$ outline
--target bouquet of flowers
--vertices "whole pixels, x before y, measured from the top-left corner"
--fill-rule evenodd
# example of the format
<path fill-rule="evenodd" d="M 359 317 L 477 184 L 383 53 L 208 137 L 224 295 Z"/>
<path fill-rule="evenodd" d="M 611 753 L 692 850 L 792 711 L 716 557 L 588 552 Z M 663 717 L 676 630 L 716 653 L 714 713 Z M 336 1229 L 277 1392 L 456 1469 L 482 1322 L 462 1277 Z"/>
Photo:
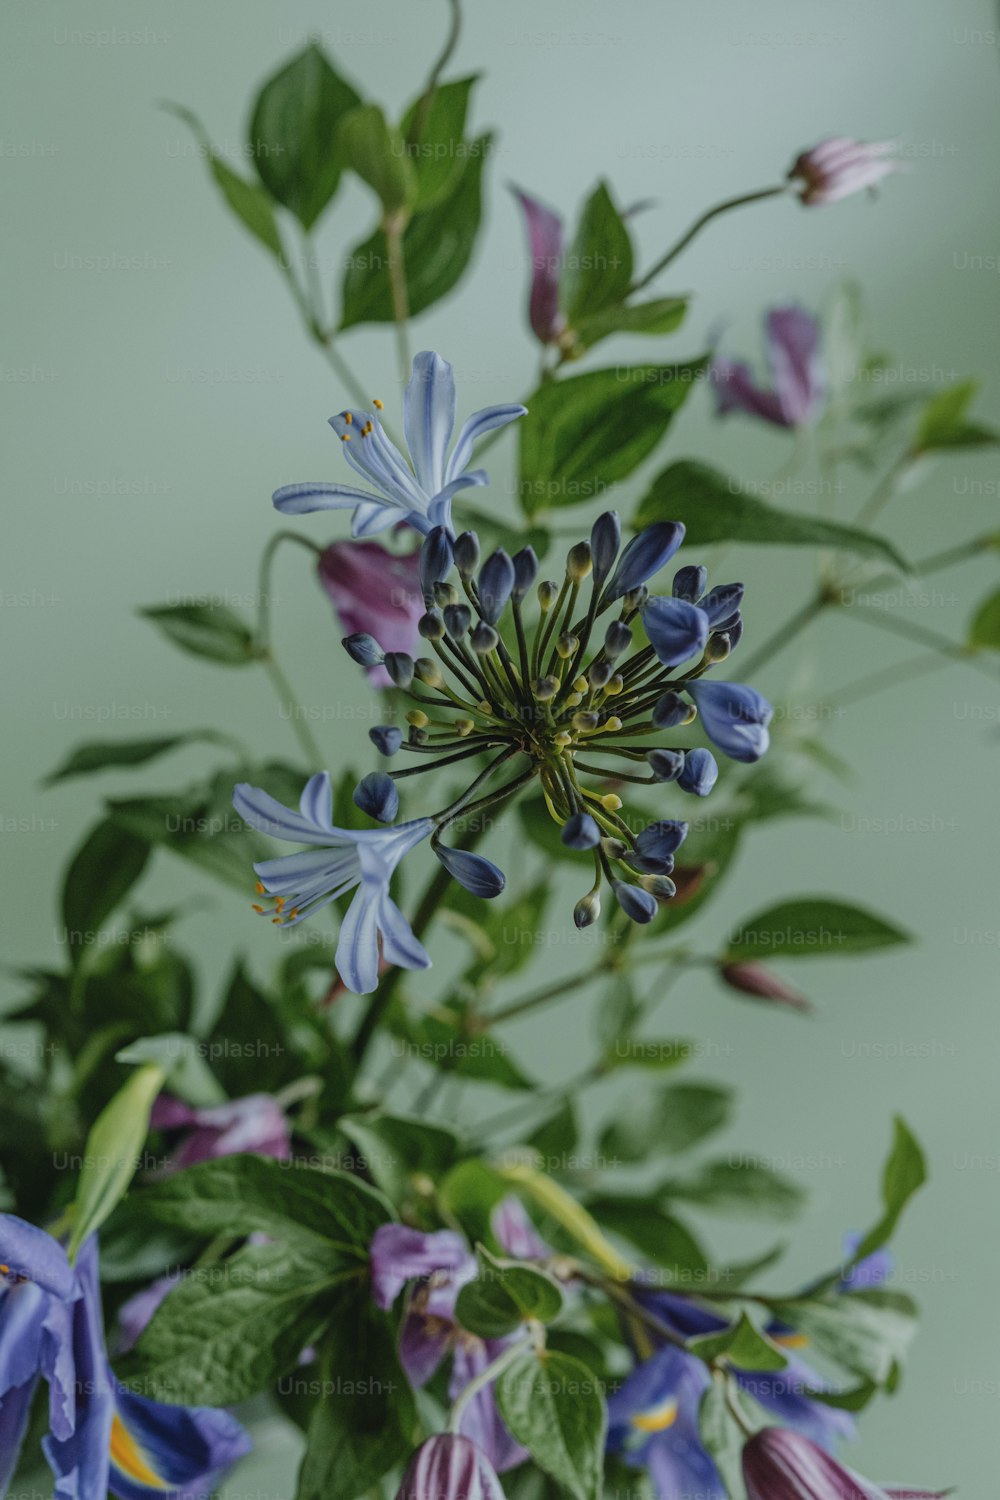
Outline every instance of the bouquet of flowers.
<path fill-rule="evenodd" d="M 65 942 L 58 960 L 27 972 L 15 1016 L 44 1035 L 42 1078 L 0 1061 L 9 1108 L 0 1140 L 0 1477 L 11 1490 L 44 1456 L 64 1500 L 204 1495 L 249 1453 L 262 1411 L 301 1431 L 296 1500 L 657 1497 L 661 1500 L 880 1500 L 930 1491 L 881 1487 L 847 1468 L 841 1450 L 869 1402 L 896 1391 L 917 1308 L 893 1283 L 889 1239 L 926 1172 L 923 1150 L 903 1119 L 885 1122 L 890 1140 L 867 1229 L 829 1226 L 830 1255 L 805 1285 L 782 1283 L 777 1251 L 735 1261 L 711 1253 L 700 1216 L 717 1208 L 790 1220 L 804 1195 L 796 1182 L 762 1164 L 691 1155 L 731 1120 L 731 1090 L 684 1074 L 700 1043 L 663 1033 L 656 1013 L 672 987 L 694 980 L 791 1016 L 811 1007 L 780 969 L 814 954 L 852 959 L 910 941 L 896 917 L 808 891 L 744 915 L 730 905 L 725 880 L 738 854 L 770 820 L 824 815 L 811 781 L 841 769 L 824 728 L 833 709 L 956 659 L 995 678 L 1000 593 L 972 607 L 966 641 L 941 637 L 879 603 L 878 586 L 952 566 L 998 544 L 980 535 L 919 559 L 876 523 L 919 466 L 998 437 L 971 415 L 974 382 L 874 398 L 858 371 L 877 372 L 856 287 L 839 288 L 823 315 L 792 304 L 766 311 L 767 378 L 724 346 L 671 358 L 689 303 L 665 284 L 672 264 L 738 212 L 815 211 L 880 184 L 899 168 L 891 145 L 834 138 L 790 155 L 776 181 L 712 207 L 642 270 L 636 242 L 647 221 L 603 180 L 586 195 L 573 226 L 525 187 L 506 200 L 523 219 L 531 274 L 495 289 L 524 320 L 541 358 L 533 388 L 474 412 L 427 315 L 459 285 L 479 242 L 492 136 L 470 128 L 476 78 L 450 73 L 461 20 L 456 0 L 442 56 L 404 111 L 382 109 L 312 44 L 263 84 L 249 115 L 250 176 L 233 170 L 186 108 L 220 199 L 280 270 L 308 339 L 330 363 L 340 393 L 326 480 L 287 482 L 272 497 L 283 518 L 332 510 L 333 541 L 287 519 L 263 553 L 256 619 L 217 603 L 154 605 L 144 614 L 177 648 L 223 668 L 262 668 L 296 737 L 288 759 L 260 761 L 223 730 L 81 744 L 50 779 L 150 764 L 193 738 L 214 758 L 197 785 L 155 797 L 114 795 L 68 865 L 61 892 Z M 297 547 L 331 602 L 371 725 L 367 763 L 353 766 L 319 743 L 273 644 L 270 578 L 277 551 Z M 193 973 L 172 933 L 184 915 L 136 908 L 132 890 L 160 850 L 211 873 L 275 927 L 273 972 L 264 980 L 237 960 L 209 1024 L 196 1024 Z M 816 509 L 661 449 L 688 400 L 710 401 L 719 418 L 791 431 Z M 772 665 L 800 634 L 845 613 L 918 648 L 895 667 L 850 678 L 817 703 L 795 703 Z M 732 548 L 793 548 L 816 570 L 812 593 L 771 637 L 756 640 Z M 576 1077 L 541 1083 L 507 1043 L 518 1019 L 571 997 L 575 1026 L 592 1028 L 593 1057 Z M 335 309 L 317 271 L 316 228 L 348 174 L 370 191 L 376 227 L 349 250 Z M 374 323 L 393 334 L 402 400 L 373 399 L 351 371 L 350 329 Z M 517 444 L 516 506 L 487 499 L 492 444 Z M 564 971 L 532 978 L 543 922 L 564 935 Z M 870 489 L 858 515 L 838 515 L 835 474 L 851 466 Z M 625 334 L 648 341 L 647 362 L 609 365 L 596 348 Z M 586 1106 L 590 1088 L 618 1074 L 622 1107 L 610 1120 Z M 710 908 L 714 944 L 693 945 L 684 928 Z"/>

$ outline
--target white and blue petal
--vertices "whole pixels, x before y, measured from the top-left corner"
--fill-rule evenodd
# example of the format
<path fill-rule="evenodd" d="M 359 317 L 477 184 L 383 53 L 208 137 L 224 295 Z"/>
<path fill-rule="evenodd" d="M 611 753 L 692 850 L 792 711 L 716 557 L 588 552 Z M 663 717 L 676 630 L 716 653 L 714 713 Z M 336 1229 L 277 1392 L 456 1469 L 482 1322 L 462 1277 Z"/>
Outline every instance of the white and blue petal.
<path fill-rule="evenodd" d="M 461 429 L 444 474 L 445 481 L 449 482 L 461 473 L 471 456 L 475 443 L 488 432 L 505 426 L 527 414 L 527 408 L 519 404 L 507 404 L 482 409 L 469 417 Z"/>
<path fill-rule="evenodd" d="M 341 484 L 321 482 L 302 482 L 284 486 L 275 491 L 272 497 L 273 506 L 284 514 L 303 514 L 326 509 L 341 509 L 370 504 L 382 506 L 383 502 L 369 492 Z M 398 511 L 392 513 L 398 520 Z"/>
<path fill-rule="evenodd" d="M 422 944 L 413 933 L 409 923 L 388 892 L 383 890 L 379 901 L 378 924 L 382 934 L 382 952 L 385 960 L 394 965 L 412 970 L 429 968 L 432 961 Z"/>
<path fill-rule="evenodd" d="M 434 496 L 443 488 L 445 481 L 445 459 L 454 428 L 456 412 L 456 396 L 453 367 L 434 351 L 423 351 L 414 358 L 411 377 L 404 394 L 403 417 L 404 434 L 417 480 L 428 496 Z"/>
<path fill-rule="evenodd" d="M 294 842 L 312 844 L 340 845 L 351 840 L 337 836 L 337 830 L 322 827 L 303 815 L 286 807 L 265 791 L 246 783 L 238 783 L 234 789 L 233 804 L 240 816 L 257 831 Z"/>
<path fill-rule="evenodd" d="M 335 960 L 337 971 L 344 984 L 355 994 L 370 994 L 377 988 L 379 955 L 378 942 L 378 926 L 380 886 L 376 884 L 362 884 L 357 891 L 342 921 Z"/>
<path fill-rule="evenodd" d="M 328 772 L 324 771 L 314 774 L 307 782 L 300 797 L 299 809 L 302 815 L 318 827 L 328 832 L 333 833 L 332 816 L 332 792 L 330 778 Z"/>

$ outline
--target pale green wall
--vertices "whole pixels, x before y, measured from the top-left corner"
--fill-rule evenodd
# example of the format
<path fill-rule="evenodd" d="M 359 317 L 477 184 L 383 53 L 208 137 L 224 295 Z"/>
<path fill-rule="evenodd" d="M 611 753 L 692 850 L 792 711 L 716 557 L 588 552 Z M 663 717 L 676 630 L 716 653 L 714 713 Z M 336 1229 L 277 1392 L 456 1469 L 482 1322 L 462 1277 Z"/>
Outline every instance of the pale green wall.
<path fill-rule="evenodd" d="M 311 29 L 321 32 L 346 71 L 394 106 L 410 95 L 439 44 L 443 5 L 396 0 L 374 7 L 237 0 L 70 4 L 8 0 L 1 97 L 7 240 L 2 279 L 9 527 L 0 574 L 7 669 L 2 875 L 6 962 L 46 960 L 54 943 L 54 874 L 94 812 L 100 781 L 41 792 L 37 781 L 104 713 L 138 715 L 110 726 L 125 735 L 222 722 L 267 751 L 291 747 L 265 682 L 183 659 L 132 618 L 137 605 L 207 592 L 236 603 L 252 591 L 257 554 L 274 524 L 267 497 L 277 482 L 336 473 L 339 456 L 324 422 L 342 394 L 303 338 L 271 265 L 219 208 L 180 124 L 154 107 L 164 97 L 195 107 L 220 145 L 238 143 L 250 88 Z M 489 236 L 459 293 L 419 323 L 419 336 L 456 362 L 466 409 L 520 393 L 535 365 L 524 330 L 522 230 L 502 183 L 512 178 L 568 210 L 601 172 L 623 200 L 656 199 L 635 227 L 649 257 L 710 202 L 775 179 L 798 149 L 829 133 L 900 137 L 916 170 L 889 183 L 881 201 L 806 214 L 791 202 L 763 206 L 711 231 L 666 287 L 698 294 L 691 321 L 669 349 L 694 355 L 717 320 L 729 319 L 731 344 L 751 348 L 761 307 L 790 293 L 812 303 L 848 272 L 865 282 L 878 340 L 908 364 L 985 376 L 984 416 L 997 411 L 996 273 L 960 269 L 968 255 L 1000 255 L 996 201 L 997 62 L 985 0 L 665 4 L 478 0 L 457 59 L 463 70 L 486 66 L 477 119 L 503 127 L 490 187 Z M 788 966 L 820 1006 L 812 1024 L 738 1005 L 701 979 L 678 991 L 664 1025 L 710 1039 L 708 1069 L 744 1084 L 746 1105 L 731 1147 L 812 1160 L 813 1207 L 788 1264 L 794 1276 L 827 1261 L 842 1228 L 869 1218 L 891 1112 L 902 1109 L 929 1145 L 935 1184 L 909 1215 L 899 1241 L 903 1283 L 921 1294 L 927 1317 L 900 1399 L 870 1414 L 857 1463 L 874 1476 L 987 1492 L 1000 1388 L 995 1265 L 998 1228 L 996 776 L 1000 690 L 962 667 L 902 687 L 823 728 L 862 774 L 844 804 L 864 817 L 927 817 L 932 831 L 885 836 L 815 823 L 775 824 L 750 847 L 715 921 L 732 922 L 772 898 L 802 890 L 847 893 L 905 921 L 921 945 L 865 962 Z M 912 555 L 997 522 L 998 459 L 987 455 L 940 468 L 893 508 L 899 538 Z M 280 572 L 279 644 L 308 703 L 358 702 L 358 685 L 295 557 Z M 813 694 L 909 652 L 840 621 L 772 667 L 761 686 Z M 269 951 L 238 899 L 167 863 L 149 881 L 150 902 L 189 896 L 200 904 L 185 931 L 212 977 L 238 943 Z M 700 397 L 685 414 L 673 446 L 763 478 L 781 463 L 786 449 L 737 422 L 719 432 Z M 741 556 L 755 638 L 807 589 L 802 554 Z M 998 570 L 987 557 L 966 573 L 945 577 L 913 620 L 954 634 Z M 570 1005 L 511 1036 L 540 1072 L 569 1068 L 565 1036 L 578 1032 Z M 352 335 L 351 356 L 372 391 L 397 400 L 388 334 Z M 339 198 L 324 241 L 329 281 L 339 253 L 368 225 L 369 205 L 352 189 Z M 333 758 L 361 748 L 365 724 L 339 719 L 319 730 Z M 178 784 L 201 763 L 195 752 L 134 779 L 137 788 Z M 235 1482 L 231 1493 L 288 1494 L 282 1479 L 264 1474 Z M 136 258 L 142 269 L 86 270 L 86 257 Z M 720 1248 L 763 1246 L 765 1226 L 744 1240 L 720 1226 Z M 494 490 L 503 495 L 511 450 L 494 452 Z M 992 483 L 992 499 L 955 493 L 967 477 Z M 621 343 L 609 358 L 642 357 L 644 346 Z M 312 518 L 302 528 L 321 539 L 334 531 Z"/>

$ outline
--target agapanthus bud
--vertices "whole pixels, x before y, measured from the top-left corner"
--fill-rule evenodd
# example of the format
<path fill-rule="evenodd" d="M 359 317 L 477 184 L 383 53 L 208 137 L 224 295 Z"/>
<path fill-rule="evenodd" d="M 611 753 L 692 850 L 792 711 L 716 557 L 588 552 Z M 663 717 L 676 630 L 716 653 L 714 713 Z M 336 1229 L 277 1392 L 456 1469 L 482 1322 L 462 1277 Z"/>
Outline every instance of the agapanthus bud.
<path fill-rule="evenodd" d="M 444 678 L 440 667 L 436 661 L 430 658 L 421 657 L 414 663 L 414 670 L 416 678 L 425 685 L 434 689 L 440 689 L 444 684 Z"/>
<path fill-rule="evenodd" d="M 709 623 L 707 615 L 698 607 L 683 600 L 667 596 L 650 598 L 642 613 L 642 620 L 646 633 L 658 659 L 665 667 L 677 666 L 702 653 L 708 641 Z"/>
<path fill-rule="evenodd" d="M 412 709 L 407 712 L 406 717 L 407 723 L 413 728 L 420 730 L 425 729 L 430 722 L 428 715 L 422 709 Z"/>
<path fill-rule="evenodd" d="M 453 559 L 456 567 L 461 576 L 468 578 L 474 573 L 479 563 L 480 551 L 479 539 L 473 531 L 465 531 L 456 538 L 453 547 Z"/>
<path fill-rule="evenodd" d="M 504 1493 L 500 1482 L 485 1453 L 470 1439 L 458 1434 L 444 1433 L 431 1436 L 417 1449 L 405 1472 L 395 1500 L 484 1500 L 504 1500 Z"/>
<path fill-rule="evenodd" d="M 472 615 L 469 606 L 459 603 L 446 605 L 442 613 L 447 634 L 456 642 L 462 641 L 468 632 L 471 625 Z"/>
<path fill-rule="evenodd" d="M 710 752 L 701 748 L 688 751 L 684 758 L 684 765 L 677 779 L 680 787 L 687 792 L 702 797 L 707 796 L 713 788 L 718 777 L 718 766 Z"/>
<path fill-rule="evenodd" d="M 628 650 L 633 640 L 633 631 L 624 621 L 614 620 L 608 626 L 605 634 L 604 651 L 610 659 L 614 660 Z"/>
<path fill-rule="evenodd" d="M 574 728 L 582 732 L 592 732 L 600 726 L 600 715 L 593 711 L 579 711 L 573 715 L 572 721 Z"/>
<path fill-rule="evenodd" d="M 744 622 L 741 615 L 737 615 L 735 622 L 726 626 L 725 633 L 729 641 L 730 647 L 730 654 L 735 650 L 741 639 L 744 629 Z"/>
<path fill-rule="evenodd" d="M 704 659 L 710 665 L 716 665 L 727 659 L 730 653 L 730 642 L 727 634 L 716 634 L 711 636 L 705 648 Z"/>
<path fill-rule="evenodd" d="M 384 663 L 385 669 L 394 685 L 398 688 L 405 690 L 411 686 L 413 680 L 414 670 L 413 658 L 405 652 L 391 652 L 385 654 Z"/>
<path fill-rule="evenodd" d="M 580 541 L 571 547 L 567 556 L 567 574 L 572 582 L 582 582 L 592 571 L 592 559 L 589 541 Z"/>
<path fill-rule="evenodd" d="M 619 673 L 614 673 L 605 685 L 605 692 L 611 696 L 616 696 L 622 693 L 624 689 L 624 677 Z"/>
<path fill-rule="evenodd" d="M 592 527 L 590 541 L 594 582 L 597 587 L 601 586 L 611 571 L 620 546 L 620 521 L 616 511 L 608 511 L 599 516 Z"/>
<path fill-rule="evenodd" d="M 573 912 L 574 922 L 577 928 L 582 930 L 588 927 L 598 920 L 601 910 L 601 905 L 598 892 L 592 891 L 578 901 Z"/>
<path fill-rule="evenodd" d="M 697 704 L 702 723 L 708 736 L 729 758 L 745 763 L 756 762 L 769 747 L 769 725 L 773 715 L 772 705 L 755 689 L 742 684 L 698 680 L 688 684 L 688 690 Z"/>
<path fill-rule="evenodd" d="M 482 566 L 478 579 L 479 610 L 483 620 L 492 626 L 499 619 L 511 597 L 515 582 L 515 569 L 510 556 L 502 549 L 496 549 Z"/>
<path fill-rule="evenodd" d="M 707 614 L 711 626 L 715 628 L 721 627 L 740 607 L 745 591 L 744 585 L 739 582 L 715 586 L 699 602 L 699 607 Z"/>
<path fill-rule="evenodd" d="M 594 660 L 587 670 L 587 677 L 590 686 L 597 689 L 604 687 L 614 674 L 614 667 L 611 660 Z"/>
<path fill-rule="evenodd" d="M 369 738 L 379 751 L 388 758 L 397 753 L 401 746 L 403 738 L 403 732 L 399 727 L 390 725 L 379 725 L 369 730 Z"/>
<path fill-rule="evenodd" d="M 342 645 L 352 660 L 366 668 L 382 664 L 386 659 L 385 655 L 378 643 L 369 633 L 359 632 L 343 638 Z"/>
<path fill-rule="evenodd" d="M 512 560 L 514 568 L 514 583 L 512 595 L 515 600 L 521 601 L 533 585 L 537 576 L 539 564 L 537 556 L 533 548 L 529 544 L 515 554 Z"/>
<path fill-rule="evenodd" d="M 684 752 L 670 749 L 655 749 L 647 752 L 646 759 L 656 780 L 665 782 L 674 781 L 679 777 L 684 766 L 685 758 Z"/>
<path fill-rule="evenodd" d="M 677 820 L 660 820 L 650 824 L 640 832 L 636 839 L 636 849 L 644 857 L 656 860 L 664 860 L 674 855 L 683 843 L 688 833 L 688 823 Z"/>
<path fill-rule="evenodd" d="M 678 570 L 673 579 L 672 590 L 674 597 L 679 598 L 691 603 L 697 603 L 704 591 L 708 576 L 706 568 L 702 566 L 688 565 Z"/>
<path fill-rule="evenodd" d="M 670 900 L 676 893 L 676 886 L 666 873 L 645 873 L 640 875 L 640 886 L 658 902 Z"/>
<path fill-rule="evenodd" d="M 539 584 L 536 592 L 541 610 L 544 614 L 552 607 L 558 597 L 560 591 L 559 586 L 555 581 L 545 580 Z"/>
<path fill-rule="evenodd" d="M 372 772 L 362 778 L 352 795 L 353 802 L 361 810 L 382 823 L 393 823 L 399 809 L 399 797 L 395 784 L 385 772 Z"/>
<path fill-rule="evenodd" d="M 560 689 L 560 680 L 553 676 L 545 676 L 534 680 L 531 685 L 532 696 L 539 702 L 550 701 Z"/>
<path fill-rule="evenodd" d="M 644 583 L 627 592 L 623 597 L 622 603 L 625 610 L 631 614 L 639 612 L 645 605 L 649 597 L 650 591 Z"/>
<path fill-rule="evenodd" d="M 445 626 L 443 616 L 439 610 L 435 609 L 426 612 L 418 621 L 418 633 L 424 640 L 441 640 L 445 634 Z"/>
<path fill-rule="evenodd" d="M 476 624 L 469 638 L 473 649 L 477 654 L 486 655 L 495 650 L 499 643 L 499 636 L 493 626 L 482 620 Z"/>
<path fill-rule="evenodd" d="M 655 727 L 662 730 L 674 728 L 690 722 L 695 716 L 695 709 L 677 693 L 669 690 L 658 699 L 651 712 L 651 720 Z"/>
<path fill-rule="evenodd" d="M 649 923 L 657 913 L 657 901 L 649 892 L 638 886 L 621 881 L 614 881 L 613 890 L 620 907 L 632 921 L 642 924 Z"/>
<path fill-rule="evenodd" d="M 683 540 L 685 528 L 681 522 L 663 521 L 648 526 L 630 541 L 621 556 L 614 574 L 603 594 L 604 602 L 610 603 L 650 580 L 678 550 Z"/>
<path fill-rule="evenodd" d="M 452 848 L 441 844 L 432 844 L 433 851 L 450 875 L 472 894 L 485 899 L 492 899 L 503 891 L 505 884 L 505 875 L 497 866 L 483 856 L 464 850 Z"/>
<path fill-rule="evenodd" d="M 601 839 L 601 847 L 606 857 L 610 860 L 619 860 L 625 857 L 628 851 L 627 846 L 620 838 L 606 836 Z"/>
<path fill-rule="evenodd" d="M 454 585 L 447 581 L 440 581 L 433 586 L 433 594 L 434 604 L 440 609 L 459 603 L 459 595 Z"/>
<path fill-rule="evenodd" d="M 568 818 L 561 831 L 561 841 L 569 848 L 580 851 L 595 847 L 601 840 L 600 830 L 596 822 L 587 812 L 576 812 Z"/>
<path fill-rule="evenodd" d="M 443 526 L 436 526 L 428 532 L 420 549 L 419 572 L 421 587 L 425 600 L 430 605 L 433 601 L 434 585 L 445 579 L 452 566 L 453 555 L 452 542 L 448 530 Z"/>

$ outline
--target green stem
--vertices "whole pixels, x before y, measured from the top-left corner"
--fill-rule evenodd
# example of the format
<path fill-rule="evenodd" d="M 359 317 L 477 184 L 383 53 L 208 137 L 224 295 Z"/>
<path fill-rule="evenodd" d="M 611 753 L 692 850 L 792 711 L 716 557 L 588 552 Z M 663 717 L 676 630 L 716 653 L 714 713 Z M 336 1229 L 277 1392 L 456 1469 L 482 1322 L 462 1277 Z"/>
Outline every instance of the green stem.
<path fill-rule="evenodd" d="M 428 115 L 440 79 L 458 44 L 462 22 L 460 0 L 449 0 L 451 15 L 450 27 L 443 49 L 432 67 L 427 84 L 418 104 L 408 136 L 409 143 L 419 143 L 422 137 Z"/>
<path fill-rule="evenodd" d="M 409 380 L 411 367 L 408 332 L 409 306 L 403 240 L 405 221 L 397 214 L 387 217 L 384 227 L 386 238 L 389 277 L 397 344 L 397 355 L 401 385 L 405 386 Z"/>
<path fill-rule="evenodd" d="M 934 669 L 941 669 L 947 659 L 935 651 L 899 664 L 863 676 L 814 707 L 843 706 L 853 703 Z"/>
<path fill-rule="evenodd" d="M 743 676 L 749 679 L 788 644 L 832 602 L 826 588 L 820 590 L 767 639 L 760 648 L 741 663 Z"/>
<path fill-rule="evenodd" d="M 305 717 L 304 711 L 284 671 L 275 657 L 272 647 L 271 580 L 275 555 L 282 542 L 289 541 L 305 548 L 315 555 L 321 555 L 322 549 L 297 533 L 289 531 L 280 531 L 271 537 L 261 556 L 258 579 L 258 609 L 256 645 L 259 659 L 272 682 L 282 706 L 287 710 L 292 728 L 309 763 L 318 769 L 324 762 L 323 752 Z"/>
<path fill-rule="evenodd" d="M 896 635 L 923 645 L 945 657 L 964 662 L 995 682 L 999 679 L 997 672 L 981 662 L 968 647 L 952 642 L 949 638 L 879 610 L 860 606 L 851 606 L 845 610 L 846 616 L 858 618 Z"/>
<path fill-rule="evenodd" d="M 454 1401 L 448 1423 L 448 1431 L 453 1434 L 458 1434 L 462 1416 L 467 1405 L 478 1393 L 490 1385 L 510 1366 L 524 1355 L 524 1346 L 519 1340 L 509 1345 L 489 1364 L 465 1386 Z"/>
<path fill-rule="evenodd" d="M 657 275 L 677 258 L 706 225 L 718 217 L 734 209 L 787 193 L 787 187 L 783 184 L 736 197 L 726 200 L 705 212 L 664 254 L 642 278 L 633 284 L 629 290 L 629 295 L 644 289 Z"/>

